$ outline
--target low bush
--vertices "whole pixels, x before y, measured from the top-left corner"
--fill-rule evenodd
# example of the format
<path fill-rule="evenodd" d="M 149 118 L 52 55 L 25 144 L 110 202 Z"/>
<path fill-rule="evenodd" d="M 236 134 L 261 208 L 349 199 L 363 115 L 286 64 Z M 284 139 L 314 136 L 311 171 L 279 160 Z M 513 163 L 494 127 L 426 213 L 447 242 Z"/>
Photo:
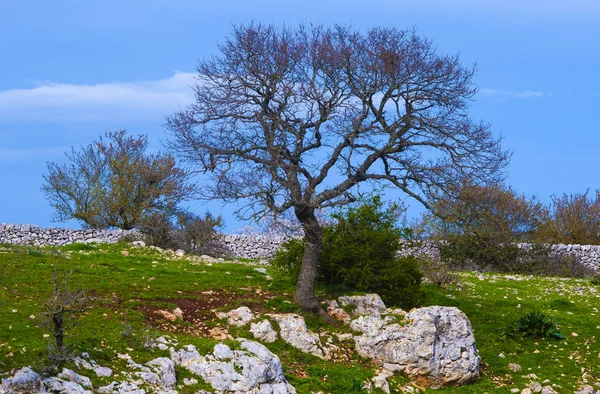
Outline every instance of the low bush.
<path fill-rule="evenodd" d="M 536 312 L 531 312 L 523 316 L 513 325 L 508 327 L 505 336 L 513 337 L 519 335 L 522 337 L 532 337 L 535 339 L 547 338 L 564 339 L 564 335 L 560 333 L 555 322 L 549 317 L 538 311 Z"/>
<path fill-rule="evenodd" d="M 218 239 L 218 229 L 223 226 L 223 221 L 221 216 L 215 217 L 208 212 L 205 213 L 204 217 L 188 212 L 183 212 L 177 215 L 177 222 L 178 228 L 171 233 L 178 248 L 184 249 L 187 253 L 201 254 L 220 255 L 224 253 L 223 248 Z"/>
<path fill-rule="evenodd" d="M 492 237 L 486 237 L 471 235 L 458 235 L 451 238 L 446 242 L 440 244 L 440 255 L 442 260 L 447 262 L 452 269 L 488 271 L 536 275 L 570 277 L 579 278 L 593 275 L 593 271 L 581 263 L 576 256 L 560 254 L 553 254 L 549 245 L 533 243 L 521 248 L 516 243 L 510 242 L 502 243 Z"/>
<path fill-rule="evenodd" d="M 444 261 L 429 257 L 419 257 L 420 268 L 423 273 L 424 281 L 431 283 L 439 287 L 443 287 L 449 285 L 458 283 L 459 279 L 458 275 L 452 272 L 448 263 Z"/>
<path fill-rule="evenodd" d="M 180 212 L 174 215 L 159 212 L 145 218 L 139 229 L 144 235 L 144 240 L 146 244 L 156 246 L 165 249 L 184 249 L 187 253 L 200 254 L 221 255 L 225 252 L 223 247 L 218 240 L 218 229 L 224 225 L 221 216 L 215 217 L 207 212 L 204 217 L 188 212 Z"/>
<path fill-rule="evenodd" d="M 386 303 L 408 308 L 414 307 L 421 301 L 422 293 L 420 289 L 422 274 L 419 268 L 419 260 L 414 257 L 396 257 L 402 245 L 401 238 L 410 236 L 410 231 L 397 226 L 398 206 L 394 205 L 384 208 L 380 198 L 376 196 L 364 201 L 361 205 L 333 215 L 335 222 L 323 228 L 323 247 L 321 255 L 317 280 L 322 284 L 329 286 L 341 285 L 353 290 L 378 293 Z M 271 263 L 278 274 L 293 281 L 298 279 L 304 248 L 304 240 L 292 239 L 283 245 Z"/>
<path fill-rule="evenodd" d="M 144 218 L 141 224 L 137 227 L 144 234 L 144 241 L 147 245 L 151 245 L 165 249 L 171 249 L 176 248 L 176 243 L 173 238 L 172 235 L 174 228 L 172 216 L 162 212 L 157 212 Z"/>

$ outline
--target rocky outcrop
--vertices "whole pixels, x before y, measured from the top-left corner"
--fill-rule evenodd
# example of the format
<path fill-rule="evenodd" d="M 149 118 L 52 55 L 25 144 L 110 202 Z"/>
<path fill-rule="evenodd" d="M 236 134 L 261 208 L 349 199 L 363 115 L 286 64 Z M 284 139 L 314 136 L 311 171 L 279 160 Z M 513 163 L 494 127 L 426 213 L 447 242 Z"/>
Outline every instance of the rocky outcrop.
<path fill-rule="evenodd" d="M 395 323 L 395 318 L 388 316 L 384 318 L 377 315 L 362 316 L 352 321 L 351 328 L 364 334 L 354 338 L 356 349 L 362 356 L 370 358 L 379 363 L 387 370 L 402 372 L 411 378 L 419 386 L 436 388 L 452 385 L 461 385 L 479 377 L 480 358 L 476 347 L 471 325 L 465 314 L 456 308 L 435 306 L 416 309 L 407 314 L 402 324 Z"/>
<path fill-rule="evenodd" d="M 135 362 L 127 355 L 119 355 L 126 360 L 130 371 L 118 374 L 124 381 L 114 381 L 107 385 L 94 389 L 89 378 L 71 370 L 65 369 L 55 377 L 43 378 L 29 368 L 22 368 L 11 377 L 3 379 L 0 384 L 0 394 L 47 394 L 51 393 L 92 394 L 93 392 L 111 394 L 137 394 L 150 393 L 177 394 L 175 365 L 181 366 L 211 385 L 215 394 L 238 393 L 295 394 L 295 389 L 285 379 L 279 358 L 262 345 L 256 342 L 240 339 L 239 350 L 234 350 L 223 344 L 216 345 L 212 354 L 201 356 L 193 345 L 189 345 L 178 351 L 171 347 L 169 357 L 160 357 L 142 365 Z M 85 371 L 97 364 L 93 360 L 87 361 L 80 358 L 79 363 Z"/>

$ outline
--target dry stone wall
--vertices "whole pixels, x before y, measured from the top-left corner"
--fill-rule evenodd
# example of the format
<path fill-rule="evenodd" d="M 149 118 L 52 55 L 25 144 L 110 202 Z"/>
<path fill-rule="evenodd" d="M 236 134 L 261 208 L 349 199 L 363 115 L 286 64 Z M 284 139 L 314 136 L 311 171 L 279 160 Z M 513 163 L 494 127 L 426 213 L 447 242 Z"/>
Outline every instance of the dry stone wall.
<path fill-rule="evenodd" d="M 32 245 L 39 246 L 58 246 L 78 242 L 114 243 L 125 236 L 139 237 L 140 233 L 135 230 L 78 230 L 59 228 L 45 228 L 23 224 L 0 224 L 0 244 Z M 221 234 L 221 240 L 232 258 L 241 258 L 256 259 L 273 257 L 282 244 L 291 238 L 282 235 L 240 234 Z M 570 245 L 558 244 L 551 246 L 552 254 L 556 254 L 573 256 L 584 265 L 600 274 L 600 245 Z M 414 255 L 439 259 L 439 251 L 435 242 L 425 241 L 417 245 L 409 245 L 402 251 L 402 255 Z M 519 244 L 520 247 L 527 247 L 527 244 Z"/>
<path fill-rule="evenodd" d="M 99 230 L 95 229 L 85 230 L 76 230 L 65 228 L 46 228 L 23 224 L 0 224 L 0 243 L 6 244 L 44 246 L 58 246 L 80 242 L 116 243 L 121 237 L 132 234 L 136 234 L 136 230 Z"/>

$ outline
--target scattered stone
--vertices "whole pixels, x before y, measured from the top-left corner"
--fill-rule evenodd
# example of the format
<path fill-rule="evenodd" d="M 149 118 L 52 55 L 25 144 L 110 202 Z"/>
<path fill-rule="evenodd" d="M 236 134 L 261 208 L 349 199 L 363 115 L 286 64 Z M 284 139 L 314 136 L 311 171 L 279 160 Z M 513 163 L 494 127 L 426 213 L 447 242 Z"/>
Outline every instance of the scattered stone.
<path fill-rule="evenodd" d="M 178 318 L 183 319 L 183 311 L 178 307 L 172 311 L 173 315 L 174 315 Z"/>
<path fill-rule="evenodd" d="M 0 393 L 4 394 L 13 393 L 18 393 L 21 389 L 25 390 L 32 387 L 36 385 L 40 377 L 38 373 L 34 372 L 30 367 L 24 367 L 16 372 L 13 376 L 8 378 L 2 379 L 0 386 Z"/>
<path fill-rule="evenodd" d="M 393 376 L 393 372 L 384 369 L 380 371 L 377 371 L 375 375 L 372 379 L 374 387 L 380 389 L 389 394 L 390 392 L 390 388 L 389 384 L 387 380 L 389 377 Z"/>
<path fill-rule="evenodd" d="M 176 256 L 179 257 L 183 257 L 185 255 L 185 251 L 181 249 L 179 249 L 174 252 L 175 257 Z"/>
<path fill-rule="evenodd" d="M 178 316 L 175 314 L 169 311 L 163 310 L 156 310 L 158 311 L 154 311 L 154 313 L 159 315 L 171 322 L 175 322 L 176 321 Z"/>
<path fill-rule="evenodd" d="M 194 378 L 184 378 L 183 383 L 186 386 L 192 385 L 196 385 L 198 382 L 198 380 Z"/>
<path fill-rule="evenodd" d="M 551 386 L 547 385 L 548 386 L 544 386 L 541 391 L 542 394 L 558 394 L 558 392 L 554 390 Z"/>
<path fill-rule="evenodd" d="M 174 362 L 170 359 L 165 357 L 162 357 L 149 361 L 146 365 L 152 368 L 159 377 L 159 381 L 158 384 L 163 387 L 170 388 L 175 387 L 176 382 L 176 378 L 174 366 Z"/>
<path fill-rule="evenodd" d="M 501 353 L 497 356 L 500 358 L 504 359 L 507 357 L 503 354 L 505 353 Z"/>
<path fill-rule="evenodd" d="M 254 336 L 255 338 L 263 341 L 269 343 L 274 342 L 277 338 L 277 333 L 272 327 L 271 323 L 267 320 L 264 320 L 258 323 L 252 323 L 250 326 L 250 331 Z"/>
<path fill-rule="evenodd" d="M 576 394 L 595 394 L 595 391 L 593 387 L 589 385 L 584 385 L 580 387 L 573 393 Z"/>
<path fill-rule="evenodd" d="M 510 363 L 509 362 L 508 367 L 512 372 L 517 372 L 521 370 L 521 366 L 518 364 L 514 363 Z"/>
<path fill-rule="evenodd" d="M 233 338 L 228 332 L 226 329 L 219 327 L 215 327 L 211 329 L 210 328 L 209 333 L 210 337 L 217 340 L 232 340 Z"/>
<path fill-rule="evenodd" d="M 229 346 L 222 344 L 218 344 L 216 345 L 215 345 L 213 353 L 216 358 L 220 360 L 230 359 L 234 358 L 234 354 L 230 348 Z"/>
<path fill-rule="evenodd" d="M 532 393 L 538 393 L 542 391 L 542 387 L 540 383 L 535 381 L 533 382 L 531 382 L 529 387 Z"/>

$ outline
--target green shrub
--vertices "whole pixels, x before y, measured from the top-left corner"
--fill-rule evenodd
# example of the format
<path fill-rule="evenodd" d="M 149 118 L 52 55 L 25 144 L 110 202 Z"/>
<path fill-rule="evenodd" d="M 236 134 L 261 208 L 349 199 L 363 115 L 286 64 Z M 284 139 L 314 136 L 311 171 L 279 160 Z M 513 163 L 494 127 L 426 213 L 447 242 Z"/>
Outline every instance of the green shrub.
<path fill-rule="evenodd" d="M 325 285 L 342 285 L 352 290 L 378 293 L 386 303 L 400 306 L 404 308 L 411 308 L 418 304 L 422 296 L 420 285 L 422 278 L 418 259 L 413 257 L 398 258 L 397 253 L 401 247 L 401 238 L 410 236 L 410 230 L 397 227 L 398 206 L 392 205 L 384 209 L 380 198 L 376 196 L 364 201 L 361 205 L 333 215 L 336 223 L 323 228 L 323 247 L 320 260 L 318 275 L 318 282 Z M 294 239 L 284 244 L 271 263 L 278 275 L 294 281 L 298 279 L 304 248 L 304 241 Z"/>
<path fill-rule="evenodd" d="M 505 336 L 514 336 L 517 334 L 523 337 L 531 336 L 535 339 L 546 338 L 563 339 L 565 338 L 563 334 L 559 332 L 555 322 L 550 318 L 538 311 L 534 312 L 531 312 L 521 317 L 514 325 L 509 328 Z"/>
<path fill-rule="evenodd" d="M 275 256 L 271 261 L 271 267 L 273 268 L 273 272 L 276 277 L 283 279 L 287 279 L 295 283 L 298 279 L 300 272 L 301 265 L 304 249 L 304 240 L 300 239 L 294 238 L 282 244 L 282 245 L 277 251 Z"/>

